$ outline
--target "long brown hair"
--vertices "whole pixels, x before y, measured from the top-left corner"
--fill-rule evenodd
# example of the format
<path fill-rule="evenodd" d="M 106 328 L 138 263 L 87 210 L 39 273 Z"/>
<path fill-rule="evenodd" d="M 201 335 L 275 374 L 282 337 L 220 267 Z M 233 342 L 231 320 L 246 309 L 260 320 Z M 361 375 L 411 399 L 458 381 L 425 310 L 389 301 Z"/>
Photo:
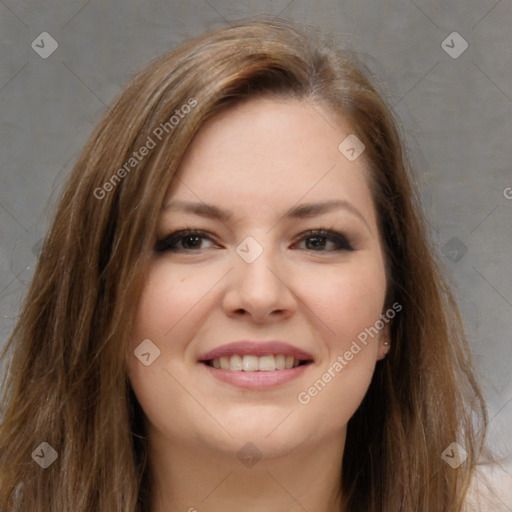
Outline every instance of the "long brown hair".
<path fill-rule="evenodd" d="M 391 110 L 370 80 L 368 71 L 353 52 L 338 50 L 309 31 L 286 22 L 257 20 L 204 35 L 155 60 L 131 80 L 94 131 L 67 181 L 17 324 L 5 348 L 4 410 L 0 431 L 0 511 L 140 512 L 150 509 L 143 414 L 129 385 L 125 364 L 132 321 L 144 280 L 144 269 L 155 243 L 155 227 L 164 195 L 188 146 L 205 120 L 236 102 L 258 95 L 274 95 L 306 101 L 344 118 L 366 147 L 364 155 L 371 171 L 371 187 L 385 249 L 389 285 L 385 307 L 398 301 L 404 309 L 391 323 L 391 350 L 385 360 L 379 362 L 367 395 L 349 423 L 340 484 L 348 511 L 389 512 L 459 512 L 483 443 L 487 417 L 456 303 L 440 271 L 428 239 L 419 202 L 397 124 Z M 466 449 L 469 458 L 455 470 L 441 458 L 443 451 L 455 440 Z M 46 441 L 58 454 L 56 461 L 44 470 L 31 456 Z M 143 145 L 150 150 L 140 159 Z"/>

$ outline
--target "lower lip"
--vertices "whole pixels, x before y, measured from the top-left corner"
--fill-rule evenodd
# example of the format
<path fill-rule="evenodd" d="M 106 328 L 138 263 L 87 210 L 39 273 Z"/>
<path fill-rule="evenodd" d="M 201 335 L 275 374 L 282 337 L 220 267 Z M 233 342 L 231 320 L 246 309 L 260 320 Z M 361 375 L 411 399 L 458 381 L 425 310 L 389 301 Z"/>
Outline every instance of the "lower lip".
<path fill-rule="evenodd" d="M 238 387 L 253 390 L 260 390 L 272 388 L 285 384 L 301 376 L 312 363 L 308 363 L 294 368 L 270 371 L 257 371 L 253 372 L 239 371 L 234 371 L 219 369 L 210 366 L 203 363 L 199 363 L 203 366 L 210 372 L 212 376 L 222 381 Z"/>

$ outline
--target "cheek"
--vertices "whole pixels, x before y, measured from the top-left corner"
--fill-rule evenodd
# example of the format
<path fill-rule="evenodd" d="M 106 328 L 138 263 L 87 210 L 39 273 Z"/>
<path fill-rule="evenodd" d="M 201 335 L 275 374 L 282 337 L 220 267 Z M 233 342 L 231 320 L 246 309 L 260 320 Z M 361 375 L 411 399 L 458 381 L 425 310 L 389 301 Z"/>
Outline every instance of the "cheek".
<path fill-rule="evenodd" d="M 383 309 L 386 290 L 386 279 L 383 266 L 379 260 L 372 260 L 364 263 L 360 258 L 356 264 L 316 271 L 312 274 L 302 273 L 300 287 L 306 302 L 325 327 L 326 338 L 331 349 L 342 350 L 349 346 L 352 340 L 367 328 L 374 325 Z"/>
<path fill-rule="evenodd" d="M 162 389 L 158 379 L 168 379 L 164 369 L 172 371 L 177 359 L 177 355 L 184 350 L 187 338 L 187 331 L 191 325 L 186 321 L 193 307 L 206 292 L 199 283 L 182 276 L 176 278 L 176 272 L 171 273 L 162 266 L 154 265 L 147 274 L 147 279 L 138 304 L 127 356 L 127 367 L 132 385 L 140 401 L 150 405 L 155 396 L 155 392 L 145 393 L 155 389 Z M 134 355 L 134 351 L 139 347 L 144 340 L 150 340 L 149 349 L 151 363 L 147 366 Z"/>
<path fill-rule="evenodd" d="M 199 271 L 195 272 L 196 277 L 192 273 L 166 268 L 165 264 L 159 262 L 153 266 L 148 274 L 148 278 L 140 299 L 136 315 L 132 339 L 133 349 L 143 339 L 150 338 L 164 351 L 174 351 L 180 347 L 179 340 L 183 338 L 177 334 L 186 327 L 187 319 L 196 305 L 208 292 L 212 285 L 203 272 Z M 202 278 L 197 278 L 198 273 Z"/>
<path fill-rule="evenodd" d="M 375 367 L 375 359 L 370 357 L 364 357 L 369 352 L 367 347 L 353 359 L 349 362 L 338 372 L 332 371 L 333 377 L 328 372 L 326 367 L 325 372 L 321 372 L 309 382 L 307 387 L 297 396 L 302 416 L 312 418 L 322 418 L 322 425 L 319 429 L 319 435 L 335 434 L 345 427 L 360 405 L 369 387 Z"/>
<path fill-rule="evenodd" d="M 188 370 L 182 369 L 184 352 L 195 328 L 194 307 L 200 307 L 199 301 L 205 296 L 212 285 L 205 278 L 204 273 L 172 270 L 156 263 L 148 272 L 146 282 L 139 301 L 127 356 L 127 367 L 131 386 L 151 425 L 156 426 L 157 430 L 164 431 L 171 425 L 178 432 L 188 426 L 172 413 L 176 410 L 186 410 L 188 397 L 179 383 L 184 381 L 184 376 Z M 160 354 L 147 366 L 134 356 L 134 351 L 143 341 L 148 339 L 158 348 Z"/>
<path fill-rule="evenodd" d="M 317 272 L 314 279 L 303 280 L 303 289 L 308 297 L 309 304 L 324 326 L 326 353 L 321 365 L 315 371 L 297 399 L 304 413 L 313 417 L 320 415 L 324 418 L 322 427 L 327 431 L 335 432 L 346 424 L 358 408 L 366 393 L 374 372 L 377 356 L 379 334 L 372 336 L 367 336 L 368 329 L 374 326 L 382 312 L 386 289 L 386 280 L 384 268 L 378 260 L 368 261 L 365 266 L 360 258 L 357 265 L 351 265 L 323 274 Z"/>

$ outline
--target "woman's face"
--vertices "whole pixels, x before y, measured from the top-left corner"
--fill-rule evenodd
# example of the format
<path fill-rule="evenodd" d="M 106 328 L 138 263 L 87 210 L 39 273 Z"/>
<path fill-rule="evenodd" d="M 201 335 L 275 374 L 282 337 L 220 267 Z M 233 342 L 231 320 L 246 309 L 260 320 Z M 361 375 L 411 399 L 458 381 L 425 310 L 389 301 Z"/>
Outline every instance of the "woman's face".
<path fill-rule="evenodd" d="M 128 363 L 130 382 L 148 420 L 149 435 L 172 447 L 198 442 L 217 450 L 235 452 L 250 441 L 267 457 L 282 455 L 299 446 L 313 446 L 343 438 L 347 422 L 361 403 L 371 380 L 376 361 L 385 356 L 388 327 L 381 321 L 387 282 L 374 205 L 367 180 L 363 155 L 352 161 L 354 152 L 342 145 L 350 161 L 338 147 L 352 133 L 349 126 L 331 118 L 323 109 L 299 100 L 259 99 L 247 101 L 215 116 L 202 127 L 190 147 L 166 196 L 157 231 L 158 243 L 148 269 L 147 279 L 138 307 Z M 189 229 L 201 231 L 186 235 Z"/>

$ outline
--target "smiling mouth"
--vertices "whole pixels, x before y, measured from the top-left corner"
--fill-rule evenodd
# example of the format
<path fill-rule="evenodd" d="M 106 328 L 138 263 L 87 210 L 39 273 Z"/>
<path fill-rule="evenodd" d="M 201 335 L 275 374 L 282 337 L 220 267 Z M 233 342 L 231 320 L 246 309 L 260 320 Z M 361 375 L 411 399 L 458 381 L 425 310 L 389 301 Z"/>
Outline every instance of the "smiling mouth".
<path fill-rule="evenodd" d="M 231 356 L 225 356 L 218 358 L 202 361 L 205 364 L 216 369 L 238 372 L 270 372 L 290 369 L 311 363 L 313 360 L 304 360 L 298 359 L 290 355 L 284 355 L 282 354 L 257 356 L 255 355 L 242 355 L 235 354 Z"/>

